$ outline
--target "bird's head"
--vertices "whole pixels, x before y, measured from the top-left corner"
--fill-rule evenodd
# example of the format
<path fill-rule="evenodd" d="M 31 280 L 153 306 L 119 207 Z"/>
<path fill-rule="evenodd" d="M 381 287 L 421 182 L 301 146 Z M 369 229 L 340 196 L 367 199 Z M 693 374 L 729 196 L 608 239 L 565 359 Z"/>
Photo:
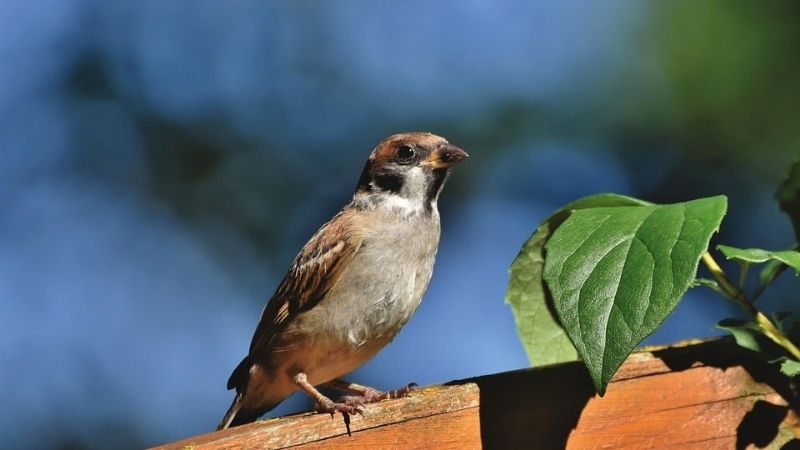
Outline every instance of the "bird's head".
<path fill-rule="evenodd" d="M 388 202 L 429 211 L 435 207 L 440 192 L 451 168 L 469 156 L 467 153 L 441 137 L 427 132 L 412 132 L 393 135 L 385 139 L 377 145 L 368 158 L 357 187 L 356 196 L 368 197 L 375 202 Z"/>

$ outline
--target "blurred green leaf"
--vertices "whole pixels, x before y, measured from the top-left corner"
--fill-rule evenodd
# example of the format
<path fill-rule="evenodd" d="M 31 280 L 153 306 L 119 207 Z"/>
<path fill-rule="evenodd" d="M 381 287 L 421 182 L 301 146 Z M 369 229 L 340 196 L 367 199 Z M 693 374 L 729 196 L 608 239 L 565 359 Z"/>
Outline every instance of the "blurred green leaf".
<path fill-rule="evenodd" d="M 800 372 L 800 362 L 787 358 L 782 361 L 780 370 L 784 374 L 790 377 L 797 376 Z"/>
<path fill-rule="evenodd" d="M 602 395 L 610 379 L 635 346 L 656 329 L 673 310 L 681 297 L 693 282 L 701 255 L 706 251 L 712 234 L 718 229 L 727 207 L 727 197 L 719 196 L 669 205 L 624 206 L 613 208 L 600 207 L 576 211 L 559 226 L 545 246 L 546 254 L 543 277 L 550 290 L 559 319 L 588 368 L 598 392 Z"/>
<path fill-rule="evenodd" d="M 793 163 L 784 180 L 777 190 L 776 195 L 780 208 L 789 216 L 794 228 L 797 241 L 800 242 L 800 158 Z"/>
<path fill-rule="evenodd" d="M 769 314 L 770 317 L 777 328 L 783 332 L 788 331 L 784 329 L 783 322 L 794 314 L 790 311 L 776 311 Z"/>
<path fill-rule="evenodd" d="M 544 262 L 544 245 L 554 232 L 574 211 L 586 208 L 643 205 L 650 204 L 641 200 L 614 194 L 600 194 L 580 199 L 565 206 L 546 219 L 525 243 L 510 268 L 510 280 L 506 296 L 506 302 L 511 305 L 519 335 L 532 366 L 539 366 L 577 359 L 577 352 L 557 320 L 552 306 L 552 302 L 542 280 L 542 273 Z"/>
<path fill-rule="evenodd" d="M 663 73 L 667 80 L 669 104 L 680 113 L 670 116 L 672 122 L 664 121 L 670 136 L 678 136 L 688 163 L 712 165 L 721 160 L 743 167 L 750 173 L 770 174 L 781 170 L 789 160 L 786 149 L 796 148 L 800 138 L 800 127 L 796 126 L 800 116 L 800 77 L 796 76 L 797 63 L 795 58 L 800 30 L 797 26 L 798 6 L 795 2 L 771 2 L 769 9 L 756 2 L 653 2 L 652 27 L 654 49 L 663 57 Z M 648 94 L 631 113 L 632 120 L 650 120 L 655 114 L 640 111 L 653 108 L 653 96 Z M 793 69 L 787 71 L 787 62 Z M 649 123 L 640 126 L 657 126 Z"/>

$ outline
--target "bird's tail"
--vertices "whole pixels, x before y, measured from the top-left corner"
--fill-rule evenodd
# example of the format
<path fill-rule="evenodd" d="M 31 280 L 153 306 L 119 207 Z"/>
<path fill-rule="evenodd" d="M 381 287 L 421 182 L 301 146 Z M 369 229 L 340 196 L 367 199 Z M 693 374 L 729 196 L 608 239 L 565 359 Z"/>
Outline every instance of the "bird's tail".
<path fill-rule="evenodd" d="M 254 422 L 265 413 L 277 406 L 284 398 L 278 399 L 274 403 L 270 403 L 264 406 L 253 408 L 252 405 L 245 405 L 243 392 L 238 392 L 227 412 L 217 427 L 217 431 L 249 423 Z"/>
<path fill-rule="evenodd" d="M 246 356 L 236 367 L 228 380 L 227 386 L 228 390 L 236 388 L 236 395 L 231 405 L 216 429 L 219 430 L 225 429 L 234 426 L 255 421 L 258 417 L 251 413 L 249 414 L 242 409 L 244 396 L 249 379 L 249 371 L 251 364 L 249 356 Z"/>
<path fill-rule="evenodd" d="M 220 430 L 253 422 L 255 421 L 262 415 L 273 408 L 287 397 L 290 392 L 279 398 L 262 399 L 262 402 L 252 398 L 245 402 L 247 387 L 250 381 L 250 372 L 252 365 L 249 355 L 242 360 L 233 372 L 228 381 L 227 389 L 236 389 L 237 393 L 230 407 L 216 429 Z"/>
<path fill-rule="evenodd" d="M 239 425 L 255 421 L 257 417 L 242 409 L 243 393 L 238 391 L 230 407 L 217 427 L 217 430 L 220 430 Z"/>

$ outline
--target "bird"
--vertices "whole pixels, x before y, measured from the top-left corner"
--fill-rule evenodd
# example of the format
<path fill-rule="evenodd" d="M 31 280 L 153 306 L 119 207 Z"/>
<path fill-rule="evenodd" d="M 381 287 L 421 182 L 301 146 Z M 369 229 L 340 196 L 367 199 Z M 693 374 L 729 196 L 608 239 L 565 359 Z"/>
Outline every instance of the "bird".
<path fill-rule="evenodd" d="M 263 309 L 247 354 L 233 371 L 226 386 L 237 391 L 232 403 L 218 426 L 218 430 L 253 422 L 298 390 L 312 397 L 317 412 L 342 413 L 349 424 L 349 415 L 360 413 L 363 404 L 407 395 L 414 385 L 387 392 L 345 381 L 342 377 L 365 363 L 394 338 L 418 307 L 431 279 L 440 237 L 440 216 L 437 203 L 445 182 L 454 166 L 468 157 L 468 153 L 429 131 L 394 134 L 382 141 L 372 150 L 362 171 L 351 200 L 313 235 L 293 260 L 286 274 Z M 320 385 L 353 394 L 333 401 L 316 389 Z"/>

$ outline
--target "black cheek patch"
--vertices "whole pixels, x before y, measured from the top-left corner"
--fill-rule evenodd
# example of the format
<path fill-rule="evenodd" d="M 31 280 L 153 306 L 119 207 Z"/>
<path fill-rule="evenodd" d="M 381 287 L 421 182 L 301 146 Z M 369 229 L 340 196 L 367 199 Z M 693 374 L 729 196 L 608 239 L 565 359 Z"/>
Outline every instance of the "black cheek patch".
<path fill-rule="evenodd" d="M 372 189 L 370 185 L 371 177 L 371 171 L 372 163 L 369 159 L 365 165 L 360 176 L 359 181 L 357 187 L 357 191 L 370 192 Z"/>
<path fill-rule="evenodd" d="M 381 190 L 397 193 L 402 189 L 404 180 L 402 175 L 391 172 L 383 172 L 375 175 L 373 182 Z"/>
<path fill-rule="evenodd" d="M 426 193 L 425 205 L 426 211 L 430 212 L 432 208 L 432 203 L 437 199 L 443 184 L 447 178 L 448 172 L 448 168 L 442 168 L 438 169 L 434 169 L 431 173 Z"/>

